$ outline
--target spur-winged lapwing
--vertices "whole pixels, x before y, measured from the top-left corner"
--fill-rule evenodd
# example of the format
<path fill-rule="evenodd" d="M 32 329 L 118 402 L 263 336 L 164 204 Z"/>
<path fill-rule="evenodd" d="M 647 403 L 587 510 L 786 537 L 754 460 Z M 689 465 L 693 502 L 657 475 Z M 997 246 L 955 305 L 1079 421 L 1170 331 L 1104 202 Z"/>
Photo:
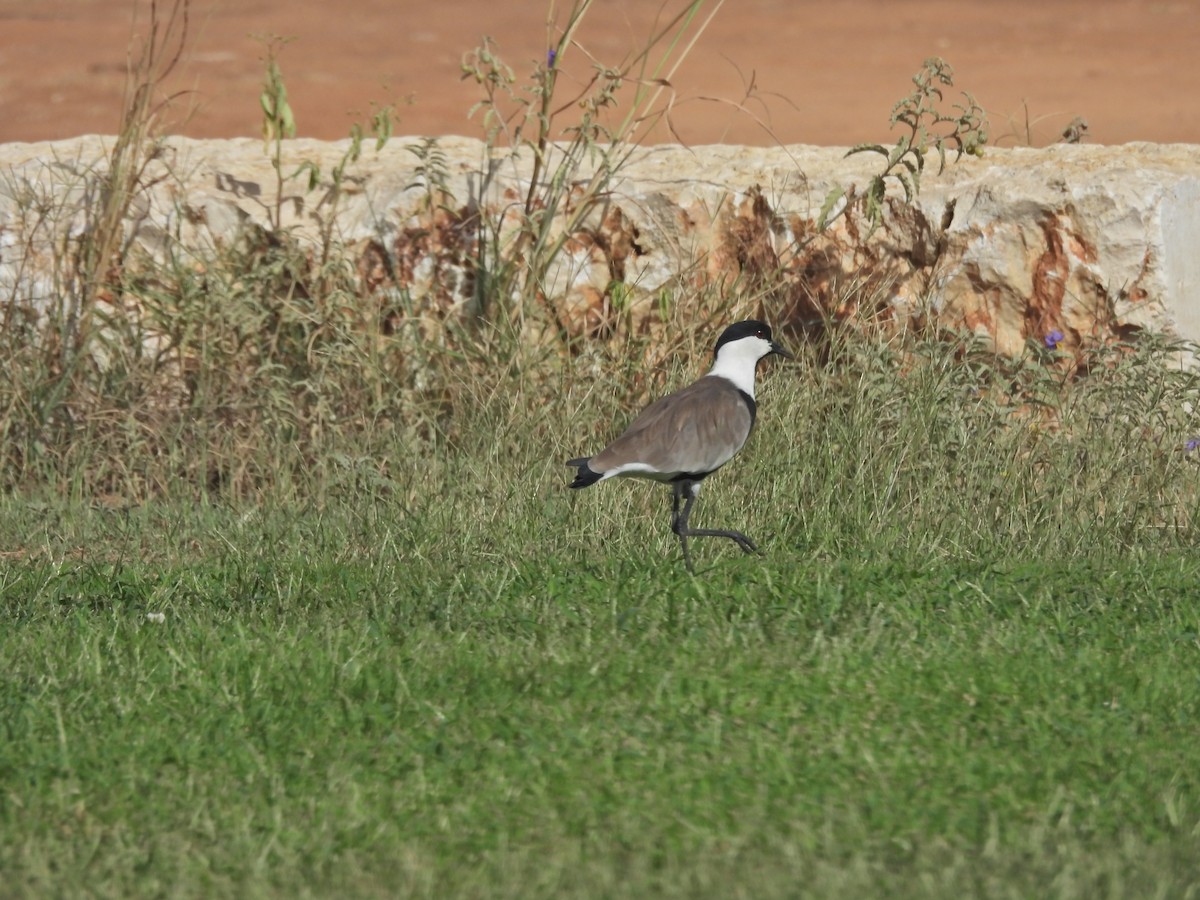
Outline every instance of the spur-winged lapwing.
<path fill-rule="evenodd" d="M 728 462 L 746 442 L 756 420 L 755 377 L 758 360 L 774 353 L 789 358 L 793 356 L 773 340 L 770 327 L 759 320 L 746 320 L 727 327 L 715 345 L 715 362 L 708 374 L 686 388 L 662 398 L 645 408 L 619 437 L 598 454 L 567 461 L 578 470 L 570 488 L 579 489 L 615 476 L 640 477 L 673 485 L 672 531 L 679 537 L 686 566 L 693 572 L 687 539 L 696 536 L 726 537 L 736 542 L 745 553 L 756 552 L 756 546 L 745 534 L 730 530 L 689 528 L 688 519 L 702 480 Z"/>

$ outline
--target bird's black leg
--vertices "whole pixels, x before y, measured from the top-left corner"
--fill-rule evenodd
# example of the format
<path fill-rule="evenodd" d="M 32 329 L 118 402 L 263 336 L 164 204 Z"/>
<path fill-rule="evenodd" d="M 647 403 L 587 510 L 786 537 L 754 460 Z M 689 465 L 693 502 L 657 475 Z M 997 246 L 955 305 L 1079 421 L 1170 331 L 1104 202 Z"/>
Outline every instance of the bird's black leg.
<path fill-rule="evenodd" d="M 695 495 L 691 488 L 692 482 L 674 482 L 673 487 L 673 499 L 672 530 L 679 537 L 687 570 L 694 575 L 694 568 L 690 558 L 687 542 L 687 533 L 686 526 L 688 514 Z M 684 505 L 682 517 L 680 511 L 680 501 L 685 490 L 689 493 Z"/>
<path fill-rule="evenodd" d="M 694 571 L 691 562 L 687 544 L 687 537 L 702 536 L 723 537 L 735 541 L 745 553 L 757 553 L 757 547 L 749 537 L 737 531 L 720 529 L 692 529 L 688 527 L 688 520 L 698 492 L 699 482 L 691 481 L 675 482 L 674 489 L 673 514 L 672 529 L 680 538 L 686 565 L 690 573 Z M 679 509 L 680 497 L 685 491 L 687 495 L 681 513 Z"/>

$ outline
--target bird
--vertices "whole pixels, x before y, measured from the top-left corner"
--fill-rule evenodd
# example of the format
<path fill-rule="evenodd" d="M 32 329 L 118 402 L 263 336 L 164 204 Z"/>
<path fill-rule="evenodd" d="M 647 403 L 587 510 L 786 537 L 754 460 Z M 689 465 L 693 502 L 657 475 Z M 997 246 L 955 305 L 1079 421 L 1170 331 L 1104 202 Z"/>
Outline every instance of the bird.
<path fill-rule="evenodd" d="M 726 326 L 715 345 L 715 361 L 707 374 L 685 388 L 661 398 L 642 410 L 621 435 L 597 454 L 567 460 L 566 464 L 577 469 L 570 487 L 578 490 L 614 477 L 636 477 L 671 485 L 673 493 L 671 529 L 679 537 L 687 571 L 695 573 L 688 547 L 688 537 L 725 537 L 735 542 L 746 553 L 758 552 L 755 543 L 743 533 L 733 530 L 689 527 L 689 517 L 703 480 L 726 464 L 745 444 L 756 422 L 755 378 L 758 361 L 768 356 L 795 357 L 773 339 L 770 326 L 754 318 Z"/>

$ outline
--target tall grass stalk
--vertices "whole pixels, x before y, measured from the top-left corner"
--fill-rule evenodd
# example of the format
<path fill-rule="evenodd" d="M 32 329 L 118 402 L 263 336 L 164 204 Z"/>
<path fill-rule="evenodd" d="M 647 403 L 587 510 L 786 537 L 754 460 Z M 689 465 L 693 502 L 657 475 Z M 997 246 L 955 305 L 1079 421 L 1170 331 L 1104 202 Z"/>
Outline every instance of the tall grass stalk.
<path fill-rule="evenodd" d="M 29 280 L 18 282 L 11 297 L 4 299 L 2 343 L 9 388 L 0 402 L 0 443 L 6 472 L 23 472 L 16 480 L 40 474 L 50 483 L 61 483 L 64 461 L 91 432 L 83 424 L 81 398 L 103 388 L 107 379 L 121 379 L 120 371 L 101 371 L 114 352 L 109 335 L 120 345 L 138 328 L 121 301 L 122 285 L 133 249 L 132 236 L 143 214 L 139 206 L 150 184 L 149 170 L 159 155 L 158 136 L 164 114 L 182 95 L 162 95 L 163 84 L 183 59 L 190 29 L 190 0 L 151 1 L 145 27 L 139 31 L 136 11 L 121 116 L 115 140 L 101 165 L 82 169 L 73 161 L 56 161 L 47 167 L 74 180 L 57 194 L 45 195 L 45 187 L 31 183 L 14 186 L 26 227 L 17 258 L 50 257 L 48 276 L 29 272 Z"/>
<path fill-rule="evenodd" d="M 463 72 L 481 86 L 483 97 L 472 112 L 482 111 L 487 141 L 484 189 L 506 153 L 512 163 L 526 153 L 533 162 L 528 187 L 511 231 L 482 232 L 477 261 L 477 290 L 481 305 L 496 298 L 509 305 L 504 318 L 517 321 L 532 309 L 540 309 L 557 336 L 565 342 L 569 332 L 544 298 L 549 270 L 565 245 L 602 206 L 615 175 L 636 149 L 641 135 L 669 115 L 673 77 L 724 2 L 694 0 L 653 28 L 640 50 L 614 66 L 588 57 L 593 71 L 577 90 L 562 98 L 563 71 L 577 53 L 587 54 L 577 35 L 594 2 L 578 0 L 567 7 L 557 38 L 554 6 L 550 10 L 546 58 L 536 64 L 528 86 L 521 90 L 512 69 L 499 57 L 490 39 L 463 59 Z"/>

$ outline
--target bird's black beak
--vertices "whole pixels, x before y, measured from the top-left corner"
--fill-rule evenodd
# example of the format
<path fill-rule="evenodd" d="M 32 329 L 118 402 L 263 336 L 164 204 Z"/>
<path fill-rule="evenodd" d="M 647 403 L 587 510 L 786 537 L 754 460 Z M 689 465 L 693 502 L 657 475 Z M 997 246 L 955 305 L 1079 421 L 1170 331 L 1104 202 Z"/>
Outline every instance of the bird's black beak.
<path fill-rule="evenodd" d="M 794 354 L 788 351 L 776 342 L 772 341 L 770 345 L 771 347 L 771 354 L 779 355 L 788 359 L 795 359 Z"/>

